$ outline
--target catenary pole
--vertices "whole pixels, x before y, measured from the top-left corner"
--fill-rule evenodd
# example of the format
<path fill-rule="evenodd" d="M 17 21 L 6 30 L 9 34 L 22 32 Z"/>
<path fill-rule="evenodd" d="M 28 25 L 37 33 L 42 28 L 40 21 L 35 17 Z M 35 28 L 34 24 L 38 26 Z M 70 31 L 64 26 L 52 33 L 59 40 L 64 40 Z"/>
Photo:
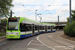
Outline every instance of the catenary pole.
<path fill-rule="evenodd" d="M 12 17 L 12 10 L 10 13 L 10 17 Z"/>
<path fill-rule="evenodd" d="M 70 4 L 69 6 L 70 12 L 70 24 L 72 22 L 71 19 L 71 0 L 69 0 Z"/>

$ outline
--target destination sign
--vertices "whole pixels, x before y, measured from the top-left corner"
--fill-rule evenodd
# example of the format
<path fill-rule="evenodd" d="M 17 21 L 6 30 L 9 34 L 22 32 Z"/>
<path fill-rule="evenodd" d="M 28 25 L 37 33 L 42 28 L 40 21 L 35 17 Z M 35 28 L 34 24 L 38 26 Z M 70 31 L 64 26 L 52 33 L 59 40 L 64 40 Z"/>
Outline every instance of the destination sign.
<path fill-rule="evenodd" d="M 9 18 L 9 21 L 19 21 L 19 18 Z"/>
<path fill-rule="evenodd" d="M 10 18 L 10 20 L 18 20 L 15 18 Z"/>

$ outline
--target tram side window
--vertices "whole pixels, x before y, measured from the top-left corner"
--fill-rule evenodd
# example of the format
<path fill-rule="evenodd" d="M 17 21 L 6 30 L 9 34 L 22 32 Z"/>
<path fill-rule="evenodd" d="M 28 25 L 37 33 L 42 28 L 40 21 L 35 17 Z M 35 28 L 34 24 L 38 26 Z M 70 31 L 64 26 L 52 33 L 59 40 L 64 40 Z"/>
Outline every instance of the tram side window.
<path fill-rule="evenodd" d="M 26 31 L 31 31 L 32 29 L 31 24 L 26 24 Z"/>
<path fill-rule="evenodd" d="M 44 31 L 44 29 L 46 28 L 43 26 L 42 26 Z"/>
<path fill-rule="evenodd" d="M 22 23 L 20 23 L 20 28 L 21 32 L 24 32 L 25 31 L 25 27 L 26 25 Z"/>
<path fill-rule="evenodd" d="M 42 26 L 40 26 L 40 30 L 43 30 L 45 28 Z"/>
<path fill-rule="evenodd" d="M 42 26 L 40 26 L 40 30 L 42 30 Z"/>
<path fill-rule="evenodd" d="M 42 25 L 41 27 L 41 31 L 43 29 Z"/>
<path fill-rule="evenodd" d="M 27 31 L 31 31 L 31 24 L 26 24 L 20 23 L 20 29 L 22 32 Z"/>
<path fill-rule="evenodd" d="M 48 29 L 50 29 L 50 26 L 48 26 Z"/>
<path fill-rule="evenodd" d="M 38 30 L 38 26 L 36 24 L 35 26 L 35 30 Z"/>

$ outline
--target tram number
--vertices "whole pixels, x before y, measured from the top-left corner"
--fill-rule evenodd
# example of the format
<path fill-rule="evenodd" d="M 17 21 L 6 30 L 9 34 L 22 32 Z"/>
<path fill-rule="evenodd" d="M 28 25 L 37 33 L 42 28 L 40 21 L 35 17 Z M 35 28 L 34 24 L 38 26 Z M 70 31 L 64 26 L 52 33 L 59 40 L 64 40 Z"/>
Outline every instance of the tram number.
<path fill-rule="evenodd" d="M 12 31 L 11 34 L 13 34 Z"/>

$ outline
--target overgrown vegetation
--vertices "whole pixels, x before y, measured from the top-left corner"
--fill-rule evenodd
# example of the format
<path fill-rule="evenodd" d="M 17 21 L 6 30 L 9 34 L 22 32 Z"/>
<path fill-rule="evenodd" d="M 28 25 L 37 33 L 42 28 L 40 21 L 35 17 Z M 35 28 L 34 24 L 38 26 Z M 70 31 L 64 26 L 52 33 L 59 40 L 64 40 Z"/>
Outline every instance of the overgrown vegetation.
<path fill-rule="evenodd" d="M 6 18 L 10 17 L 10 11 L 12 10 L 10 8 L 14 6 L 12 3 L 13 2 L 13 0 L 0 0 L 0 18 L 4 18 L 4 19 L 0 19 L 1 20 L 1 23 L 0 23 L 0 36 L 2 36 L 6 34 L 6 24 L 7 24 L 7 19 Z M 4 17 L 5 17 L 5 18 Z"/>
<path fill-rule="evenodd" d="M 69 36 L 75 37 L 75 21 L 65 27 L 64 30 L 65 34 Z"/>
<path fill-rule="evenodd" d="M 10 14 L 10 10 L 12 9 L 9 9 L 13 6 L 12 1 L 14 0 L 0 0 L 0 18 L 3 17 L 1 18 L 6 17 L 7 17 L 7 19 Z"/>
<path fill-rule="evenodd" d="M 72 18 L 72 23 L 70 25 L 70 21 L 68 17 L 67 19 L 67 24 L 64 28 L 64 33 L 69 36 L 74 37 L 75 37 L 75 10 L 72 10 L 72 14 L 71 12 L 72 17 L 71 20 Z"/>
<path fill-rule="evenodd" d="M 7 19 L 5 18 L 3 19 L 1 19 L 1 25 L 6 26 L 7 22 Z"/>
<path fill-rule="evenodd" d="M 3 32 L 3 34 L 1 31 L 0 36 L 3 36 L 7 34 Z"/>

